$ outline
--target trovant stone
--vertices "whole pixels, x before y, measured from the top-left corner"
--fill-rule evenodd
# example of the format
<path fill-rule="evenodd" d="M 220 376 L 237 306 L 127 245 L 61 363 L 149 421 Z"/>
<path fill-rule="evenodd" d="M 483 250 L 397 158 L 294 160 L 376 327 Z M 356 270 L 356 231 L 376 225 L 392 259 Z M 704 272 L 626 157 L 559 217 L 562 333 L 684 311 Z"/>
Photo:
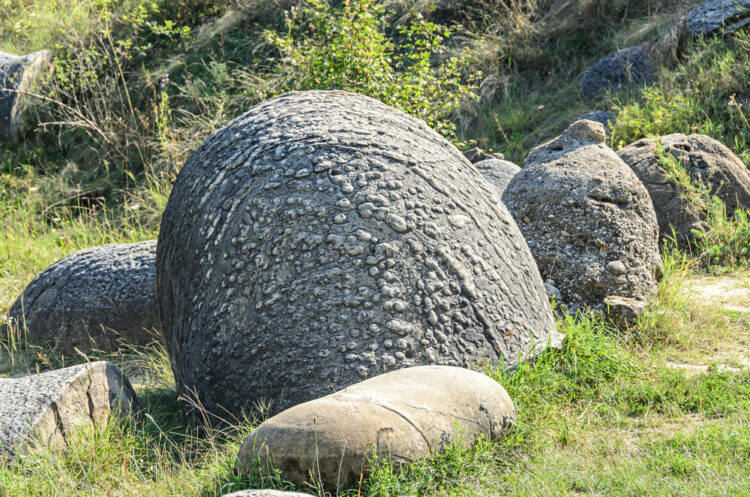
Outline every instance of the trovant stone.
<path fill-rule="evenodd" d="M 512 178 L 520 171 L 520 167 L 513 163 L 505 160 L 493 159 L 487 159 L 474 164 L 475 167 L 480 170 L 485 178 L 494 189 L 500 198 L 504 190 Z"/>
<path fill-rule="evenodd" d="M 112 350 L 122 345 L 144 345 L 154 340 L 155 336 L 151 330 L 160 328 L 155 292 L 155 261 L 156 241 L 102 246 L 73 253 L 58 261 L 36 276 L 14 303 L 9 313 L 13 326 L 27 329 L 26 336 L 30 343 L 51 347 L 69 353 L 75 348 L 84 351 L 95 348 Z"/>
<path fill-rule="evenodd" d="M 43 373 L 31 373 L 26 376 L 9 379 L 0 379 L 0 457 L 11 456 L 30 449 L 56 450 L 65 446 L 76 433 L 86 428 L 99 429 L 104 426 L 112 413 L 122 416 L 136 413 L 138 404 L 137 398 L 128 380 L 117 366 L 105 361 L 78 365 Z"/>
<path fill-rule="evenodd" d="M 24 93 L 32 90 L 35 83 L 44 72 L 44 70 L 52 68 L 50 51 L 40 51 L 23 56 L 18 56 L 6 53 L 0 51 L 0 140 L 7 140 L 13 137 L 16 132 L 23 113 Z"/>
<path fill-rule="evenodd" d="M 211 136 L 186 163 L 176 181 L 162 221 L 157 252 L 157 290 L 166 343 L 180 393 L 197 396 L 207 409 L 237 414 L 265 399 L 274 413 L 389 370 L 425 364 L 468 366 L 479 360 L 499 360 L 510 367 L 559 339 L 538 270 L 517 227 L 479 172 L 454 147 L 425 124 L 371 98 L 339 91 L 313 91 L 288 94 L 262 103 Z"/>
<path fill-rule="evenodd" d="M 560 137 L 532 150 L 522 171 L 514 177 L 503 195 L 503 201 L 518 222 L 545 280 L 553 279 L 561 295 L 561 303 L 571 310 L 583 307 L 606 310 L 605 297 L 617 296 L 646 302 L 654 292 L 663 267 L 658 248 L 658 228 L 652 204 L 647 191 L 635 175 L 614 152 L 604 145 L 604 130 L 602 124 L 584 120 L 573 123 Z"/>
<path fill-rule="evenodd" d="M 585 97 L 591 97 L 607 89 L 621 90 L 641 84 L 652 84 L 654 77 L 653 60 L 650 43 L 619 50 L 604 57 L 585 73 L 579 85 L 580 94 Z"/>
<path fill-rule="evenodd" d="M 314 481 L 322 483 L 324 490 L 333 492 L 338 487 L 346 488 L 357 484 L 368 471 L 368 459 L 375 453 L 382 455 L 388 452 L 394 464 L 407 463 L 438 453 L 451 443 L 469 446 L 480 437 L 492 441 L 499 439 L 515 425 L 515 414 L 512 402 L 503 388 L 488 376 L 467 369 L 442 366 L 424 366 L 394 371 L 351 386 L 339 392 L 296 406 L 269 419 L 251 433 L 241 447 L 238 458 L 238 467 L 241 471 L 255 473 L 260 468 L 272 467 L 280 470 L 283 478 L 299 486 Z"/>
<path fill-rule="evenodd" d="M 689 32 L 695 35 L 705 35 L 714 34 L 718 32 L 731 32 L 750 24 L 750 0 L 707 0 L 689 12 L 687 16 L 687 25 Z"/>
<path fill-rule="evenodd" d="M 737 210 L 750 208 L 750 175 L 745 164 L 724 145 L 704 135 L 693 135 L 674 134 L 661 137 L 658 141 L 647 139 L 640 140 L 620 150 L 618 154 L 632 169 L 648 190 L 655 208 L 662 240 L 674 238 L 680 248 L 688 248 L 694 239 L 693 230 L 707 230 L 705 211 L 695 197 L 696 191 L 690 191 L 676 179 L 675 165 L 685 171 L 693 184 L 703 188 L 713 196 L 717 196 L 726 204 L 726 211 L 730 215 Z"/>

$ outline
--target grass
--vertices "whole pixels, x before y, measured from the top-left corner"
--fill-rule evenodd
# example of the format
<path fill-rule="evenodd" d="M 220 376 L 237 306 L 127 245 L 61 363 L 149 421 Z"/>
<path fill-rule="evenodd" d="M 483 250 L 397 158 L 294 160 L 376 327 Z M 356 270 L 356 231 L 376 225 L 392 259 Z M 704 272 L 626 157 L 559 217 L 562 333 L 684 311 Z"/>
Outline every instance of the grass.
<path fill-rule="evenodd" d="M 389 1 L 373 20 L 354 6 L 332 11 L 337 2 L 316 3 L 324 13 L 314 19 L 342 46 L 351 21 L 362 23 L 381 46 L 359 39 L 361 50 L 343 51 L 348 68 L 370 68 L 365 86 L 355 70 L 326 72 L 329 63 L 326 33 L 309 36 L 307 24 L 286 25 L 284 12 L 297 2 L 246 0 L 233 4 L 204 0 L 0 1 L 0 50 L 22 53 L 49 47 L 58 55 L 57 75 L 43 89 L 50 99 L 36 102 L 42 129 L 27 128 L 17 140 L 0 145 L 0 316 L 36 273 L 64 255 L 89 246 L 154 239 L 171 184 L 181 164 L 206 136 L 256 103 L 295 86 L 316 87 L 316 77 L 329 86 L 365 87 L 376 96 L 393 97 L 392 87 L 378 84 L 378 73 L 404 78 L 409 53 L 420 66 L 409 76 L 419 83 L 400 97 L 403 109 L 447 101 L 444 131 L 462 147 L 481 146 L 521 163 L 530 148 L 556 135 L 575 117 L 590 110 L 615 108 L 619 115 L 610 142 L 614 149 L 648 135 L 702 132 L 722 141 L 750 164 L 750 130 L 744 108 L 750 97 L 750 33 L 741 32 L 724 39 L 693 41 L 646 89 L 589 100 L 580 99 L 576 85 L 583 70 L 617 47 L 663 39 L 669 21 L 696 3 L 670 0 L 599 0 L 439 2 L 434 10 L 425 2 Z M 750 341 L 750 285 L 745 254 L 750 246 L 746 213 L 732 219 L 715 209 L 704 249 L 721 251 L 715 264 L 664 248 L 665 275 L 648 313 L 630 330 L 617 330 L 599 318 L 585 314 L 562 317 L 557 326 L 568 336 L 565 346 L 510 374 L 490 366 L 486 372 L 506 388 L 517 408 L 518 429 L 498 443 L 483 441 L 468 450 L 455 445 L 442 454 L 401 468 L 379 459 L 360 490 L 339 495 L 401 496 L 695 495 L 745 496 L 750 486 L 750 381 L 747 352 Z M 164 349 L 158 345 L 112 354 L 97 352 L 72 358 L 25 344 L 22 335 L 0 336 L 0 376 L 99 359 L 115 361 L 131 377 L 148 416 L 124 426 L 113 422 L 98 433 L 86 433 L 58 454 L 30 454 L 0 468 L 0 497 L 89 495 L 128 496 L 215 496 L 249 487 L 290 488 L 275 474 L 263 480 L 234 476 L 234 458 L 243 439 L 258 419 L 216 430 L 185 418 Z M 429 99 L 430 86 L 440 85 L 440 62 L 450 61 L 447 85 L 458 89 L 445 98 Z M 478 97 L 455 108 L 457 93 L 470 91 Z M 316 66 L 296 67 L 291 58 L 313 61 Z M 425 39 L 438 42 L 434 48 L 418 45 Z"/>
<path fill-rule="evenodd" d="M 702 285 L 717 278 L 697 277 L 683 259 L 667 257 L 667 272 L 656 303 L 639 326 L 638 333 L 617 331 L 599 318 L 583 315 L 561 317 L 557 326 L 568 337 L 561 351 L 548 350 L 540 359 L 509 374 L 490 366 L 486 372 L 505 386 L 517 409 L 517 430 L 496 444 L 484 441 L 468 449 L 453 446 L 437 456 L 399 469 L 386 461 L 373 461 L 372 476 L 365 480 L 360 495 L 381 496 L 416 495 L 531 495 L 681 495 L 744 495 L 750 481 L 750 370 L 733 362 L 750 338 L 750 314 L 716 319 L 723 311 L 691 297 L 696 284 Z M 124 426 L 113 423 L 100 432 L 81 437 L 58 455 L 32 454 L 0 469 L 0 495 L 118 495 L 182 495 L 215 496 L 248 487 L 291 488 L 273 474 L 264 480 L 234 476 L 234 458 L 244 437 L 257 420 L 213 431 L 186 418 L 179 404 L 167 357 L 160 345 L 115 355 L 93 354 L 88 359 L 106 358 L 120 365 L 133 380 L 148 417 Z M 3 374 L 46 365 L 60 365 L 52 352 L 22 345 L 0 352 Z M 732 337 L 725 354 L 717 355 L 701 350 Z M 672 364 L 704 362 L 711 367 L 692 372 Z M 737 282 L 745 278 L 742 273 L 726 279 Z M 80 357 L 67 359 L 68 363 L 84 361 Z M 358 495 L 355 491 L 338 495 Z"/>

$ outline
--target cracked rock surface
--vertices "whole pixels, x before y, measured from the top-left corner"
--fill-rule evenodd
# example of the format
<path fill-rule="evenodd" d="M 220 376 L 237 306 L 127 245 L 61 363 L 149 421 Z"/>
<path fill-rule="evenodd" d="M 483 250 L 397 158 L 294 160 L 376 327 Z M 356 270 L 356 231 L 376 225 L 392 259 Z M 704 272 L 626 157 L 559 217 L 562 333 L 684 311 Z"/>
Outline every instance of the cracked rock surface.
<path fill-rule="evenodd" d="M 102 428 L 111 414 L 128 415 L 137 411 L 137 398 L 128 380 L 117 366 L 107 361 L 100 361 L 37 374 L 32 372 L 27 376 L 9 379 L 0 379 L 0 457 L 11 456 L 28 449 L 56 450 L 66 445 L 83 428 Z"/>
<path fill-rule="evenodd" d="M 618 155 L 627 163 L 647 188 L 655 209 L 662 240 L 672 238 L 672 228 L 679 248 L 685 249 L 691 245 L 695 237 L 691 230 L 707 230 L 706 215 L 691 197 L 684 185 L 680 185 L 666 172 L 657 155 L 658 145 L 662 147 L 661 156 L 673 156 L 679 166 L 687 172 L 693 184 L 704 186 L 711 194 L 719 197 L 725 203 L 728 216 L 740 209 L 750 208 L 750 175 L 744 163 L 725 146 L 719 142 L 703 135 L 672 134 L 661 137 L 658 142 L 651 139 L 642 139 L 618 151 Z"/>
<path fill-rule="evenodd" d="M 310 471 L 322 482 L 326 491 L 334 491 L 337 486 L 346 487 L 358 484 L 361 473 L 374 449 L 379 454 L 389 453 L 394 464 L 407 463 L 438 453 L 454 441 L 470 447 L 480 435 L 491 441 L 497 440 L 515 426 L 515 411 L 510 398 L 498 383 L 484 374 L 461 368 L 442 366 L 423 366 L 394 371 L 351 386 L 340 392 L 296 406 L 267 420 L 250 434 L 240 449 L 237 466 L 240 471 L 257 473 L 258 461 L 264 469 L 269 464 L 282 472 L 282 477 L 298 486 L 308 482 Z"/>
<path fill-rule="evenodd" d="M 0 52 L 0 140 L 8 140 L 15 135 L 19 122 L 22 116 L 23 102 L 24 98 L 22 93 L 30 90 L 44 69 L 52 68 L 50 52 L 45 50 L 21 56 Z"/>
<path fill-rule="evenodd" d="M 158 297 L 167 347 L 180 393 L 198 397 L 210 411 L 239 413 L 263 399 L 272 402 L 273 413 L 390 370 L 426 364 L 469 366 L 480 359 L 500 360 L 511 365 L 544 349 L 549 340 L 560 341 L 537 267 L 515 223 L 481 175 L 456 148 L 423 123 L 371 98 L 340 91 L 313 91 L 288 94 L 260 104 L 210 137 L 180 171 L 163 217 L 157 252 Z"/>
<path fill-rule="evenodd" d="M 84 352 L 93 348 L 112 350 L 123 344 L 144 345 L 154 340 L 155 336 L 151 330 L 160 328 L 156 299 L 155 266 L 156 240 L 138 243 L 106 245 L 76 252 L 56 262 L 34 278 L 11 308 L 9 315 L 14 326 L 27 327 L 29 343 L 50 347 L 70 354 L 75 347 Z"/>
<path fill-rule="evenodd" d="M 605 298 L 615 296 L 645 302 L 652 296 L 663 269 L 658 247 L 658 224 L 648 192 L 632 170 L 610 149 L 604 145 L 605 133 L 601 123 L 584 120 L 572 123 L 561 136 L 530 151 L 524 168 L 513 179 L 503 194 L 503 201 L 518 223 L 536 260 L 543 278 L 559 292 L 561 303 L 572 310 L 584 307 L 606 309 Z"/>
<path fill-rule="evenodd" d="M 722 31 L 728 33 L 750 24 L 750 0 L 707 0 L 692 10 L 687 15 L 687 26 L 689 31 L 695 35 L 707 35 L 716 33 Z"/>
<path fill-rule="evenodd" d="M 504 190 L 513 177 L 521 170 L 520 167 L 510 161 L 497 159 L 486 159 L 473 164 L 475 167 L 480 170 L 485 178 L 495 190 L 500 199 Z"/>

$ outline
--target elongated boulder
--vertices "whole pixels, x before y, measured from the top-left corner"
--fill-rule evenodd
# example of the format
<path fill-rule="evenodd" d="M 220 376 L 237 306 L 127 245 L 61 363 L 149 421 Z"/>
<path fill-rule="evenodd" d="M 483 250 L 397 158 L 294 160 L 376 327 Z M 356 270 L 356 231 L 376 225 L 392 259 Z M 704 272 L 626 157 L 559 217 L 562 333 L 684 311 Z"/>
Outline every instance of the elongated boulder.
<path fill-rule="evenodd" d="M 480 170 L 485 178 L 494 189 L 500 199 L 504 190 L 513 177 L 521 170 L 517 165 L 509 161 L 497 159 L 487 159 L 474 164 L 475 167 Z"/>
<path fill-rule="evenodd" d="M 84 352 L 93 348 L 112 350 L 124 345 L 144 345 L 154 340 L 155 336 L 152 330 L 160 328 L 156 299 L 155 266 L 156 240 L 141 243 L 108 245 L 75 252 L 58 261 L 34 278 L 10 309 L 9 315 L 13 326 L 26 331 L 22 333 L 30 343 L 53 348 L 70 354 L 76 348 Z"/>
<path fill-rule="evenodd" d="M 724 145 L 704 135 L 671 134 L 662 137 L 657 140 L 649 139 L 640 140 L 618 151 L 618 155 L 635 173 L 647 188 L 655 209 L 662 241 L 674 238 L 680 248 L 689 248 L 695 240 L 694 230 L 702 231 L 707 229 L 705 209 L 701 207 L 700 190 L 719 197 L 725 204 L 727 213 L 731 216 L 737 209 L 750 209 L 750 175 L 745 164 Z M 680 181 L 674 167 L 680 168 L 692 184 L 692 188 Z"/>
<path fill-rule="evenodd" d="M 368 460 L 375 454 L 389 454 L 395 464 L 410 462 L 438 453 L 452 443 L 469 446 L 480 437 L 490 441 L 499 439 L 515 425 L 515 413 L 513 405 L 505 390 L 496 382 L 485 375 L 466 369 L 443 366 L 423 366 L 394 371 L 351 386 L 340 392 L 296 406 L 267 420 L 251 433 L 241 447 L 237 466 L 241 472 L 253 473 L 269 468 L 280 469 L 283 478 L 299 486 L 309 483 L 321 483 L 326 491 L 333 491 L 338 487 L 346 488 L 356 484 L 368 469 Z"/>
<path fill-rule="evenodd" d="M 119 368 L 110 362 L 100 361 L 42 373 L 31 373 L 27 376 L 9 379 L 0 379 L 0 457 L 13 456 L 23 451 L 36 449 L 53 450 L 62 448 L 79 432 L 88 428 L 103 428 L 111 415 L 128 416 L 138 411 L 138 401 L 130 383 Z"/>
<path fill-rule="evenodd" d="M 6 53 L 0 51 L 0 140 L 8 140 L 15 135 L 22 116 L 25 98 L 24 93 L 29 91 L 44 72 L 52 68 L 51 53 L 45 50 L 22 56 L 18 56 Z"/>
<path fill-rule="evenodd" d="M 750 0 L 706 0 L 687 14 L 687 26 L 690 33 L 697 36 L 714 34 L 722 32 L 728 33 L 750 24 Z"/>
<path fill-rule="evenodd" d="M 658 227 L 653 207 L 647 191 L 633 172 L 614 152 L 604 145 L 605 136 L 602 124 L 584 120 L 575 122 L 559 137 L 531 151 L 524 168 L 513 178 L 503 194 L 503 201 L 518 223 L 538 264 L 541 274 L 560 303 L 572 311 L 581 308 L 606 309 L 608 299 L 619 297 L 631 303 L 626 314 L 631 315 L 630 310 L 644 308 L 637 303 L 647 302 L 655 290 L 663 268 L 658 248 Z M 612 315 L 618 321 L 626 320 L 626 316 Z M 612 306 L 615 312 L 624 306 Z"/>
<path fill-rule="evenodd" d="M 187 162 L 178 176 L 163 217 L 157 251 L 158 298 L 166 343 L 180 393 L 197 396 L 208 409 L 238 413 L 262 400 L 272 402 L 272 411 L 278 411 L 389 370 L 423 364 L 470 365 L 476 361 L 490 359 L 513 365 L 559 338 L 537 268 L 515 223 L 478 172 L 457 149 L 423 123 L 370 98 L 340 91 L 312 91 L 285 95 L 260 104 L 210 137 Z"/>

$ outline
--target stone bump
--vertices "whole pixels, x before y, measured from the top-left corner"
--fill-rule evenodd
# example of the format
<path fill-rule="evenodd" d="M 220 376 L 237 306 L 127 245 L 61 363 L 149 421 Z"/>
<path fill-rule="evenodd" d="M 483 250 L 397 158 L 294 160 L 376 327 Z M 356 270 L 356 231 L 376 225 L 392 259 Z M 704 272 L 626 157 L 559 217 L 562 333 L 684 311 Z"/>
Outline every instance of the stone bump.
<path fill-rule="evenodd" d="M 454 146 L 422 122 L 370 98 L 341 91 L 294 92 L 262 103 L 212 135 L 192 156 L 179 173 L 163 217 L 157 251 L 157 292 L 165 339 L 180 394 L 197 396 L 210 411 L 239 414 L 261 402 L 270 403 L 272 413 L 344 388 L 356 382 L 395 369 L 430 364 L 468 367 L 480 360 L 491 360 L 510 367 L 560 341 L 538 269 L 514 221 L 482 176 Z"/>

